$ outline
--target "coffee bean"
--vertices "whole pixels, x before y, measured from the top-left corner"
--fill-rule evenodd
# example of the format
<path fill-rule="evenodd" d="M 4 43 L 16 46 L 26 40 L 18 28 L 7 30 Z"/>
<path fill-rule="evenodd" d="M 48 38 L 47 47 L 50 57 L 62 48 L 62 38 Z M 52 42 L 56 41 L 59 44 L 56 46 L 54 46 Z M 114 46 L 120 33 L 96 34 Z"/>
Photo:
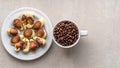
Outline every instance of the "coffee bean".
<path fill-rule="evenodd" d="M 70 21 L 62 21 L 60 22 L 56 25 L 54 29 L 54 33 L 53 33 L 56 41 L 60 44 L 64 46 L 68 46 L 74 44 L 78 38 L 78 29 L 74 23 Z"/>

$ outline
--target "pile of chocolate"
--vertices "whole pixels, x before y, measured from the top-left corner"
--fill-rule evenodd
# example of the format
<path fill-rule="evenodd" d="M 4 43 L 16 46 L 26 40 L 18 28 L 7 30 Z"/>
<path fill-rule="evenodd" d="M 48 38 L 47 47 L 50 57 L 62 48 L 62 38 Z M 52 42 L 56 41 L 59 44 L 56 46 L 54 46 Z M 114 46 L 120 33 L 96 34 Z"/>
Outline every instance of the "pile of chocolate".
<path fill-rule="evenodd" d="M 42 18 L 38 19 L 37 17 L 36 19 L 38 20 L 35 20 L 35 17 L 34 14 L 30 13 L 26 13 L 28 14 L 24 14 L 19 17 L 14 19 L 12 24 L 14 25 L 10 27 L 12 28 L 9 28 L 7 32 L 8 32 L 8 33 L 11 37 L 11 43 L 14 47 L 16 52 L 19 52 L 21 49 L 24 53 L 28 53 L 30 51 L 34 51 L 38 48 L 45 45 L 46 41 L 46 38 L 47 34 L 45 29 L 44 28 L 44 19 Z"/>

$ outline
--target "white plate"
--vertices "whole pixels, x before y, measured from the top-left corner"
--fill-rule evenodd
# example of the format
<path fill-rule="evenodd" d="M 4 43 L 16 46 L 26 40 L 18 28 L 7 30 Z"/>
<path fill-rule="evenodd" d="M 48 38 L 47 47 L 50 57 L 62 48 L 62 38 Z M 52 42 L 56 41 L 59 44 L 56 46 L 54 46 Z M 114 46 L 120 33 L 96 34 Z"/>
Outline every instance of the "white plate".
<path fill-rule="evenodd" d="M 22 8 L 16 10 L 9 14 L 5 20 L 2 25 L 1 32 L 1 36 L 2 42 L 5 48 L 8 52 L 10 54 L 14 57 L 21 60 L 32 60 L 36 59 L 40 57 L 46 53 L 50 47 L 52 42 L 52 25 L 48 17 L 42 12 L 41 11 L 34 8 L 26 7 Z M 31 52 L 27 54 L 22 53 L 22 51 L 18 52 L 18 53 L 14 51 L 14 46 L 11 45 L 10 41 L 11 37 L 10 36 L 9 37 L 7 33 L 7 29 L 9 29 L 12 25 L 13 20 L 16 18 L 17 18 L 22 14 L 27 13 L 25 12 L 29 13 L 34 12 L 35 16 L 39 18 L 44 18 L 45 20 L 45 28 L 47 32 L 47 36 L 46 43 L 45 47 L 39 48 L 38 47 L 37 51 L 33 52 Z"/>

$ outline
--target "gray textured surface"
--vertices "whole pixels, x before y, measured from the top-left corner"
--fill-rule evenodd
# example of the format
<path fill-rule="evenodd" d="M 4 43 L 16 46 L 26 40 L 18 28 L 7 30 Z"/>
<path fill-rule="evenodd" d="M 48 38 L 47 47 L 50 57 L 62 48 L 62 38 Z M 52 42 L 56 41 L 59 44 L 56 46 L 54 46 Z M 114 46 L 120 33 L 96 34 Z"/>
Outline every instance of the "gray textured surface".
<path fill-rule="evenodd" d="M 89 33 L 90 34 L 86 37 L 82 37 L 78 45 L 70 49 L 65 49 L 59 48 L 53 41 L 52 46 L 46 54 L 42 57 L 36 60 L 27 62 L 21 61 L 14 58 L 7 53 L 4 48 L 1 42 L 0 43 L 1 44 L 0 49 L 0 68 L 34 68 L 32 67 L 37 68 L 120 68 L 120 41 L 119 43 L 120 37 L 120 30 L 119 32 L 120 26 L 120 4 L 120 0 L 0 0 L 0 26 L 8 14 L 12 11 L 21 7 L 33 7 L 38 9 L 46 13 L 51 20 L 53 25 L 57 22 L 62 19 L 69 19 L 73 21 L 78 23 L 82 30 L 83 29 L 88 29 Z"/>

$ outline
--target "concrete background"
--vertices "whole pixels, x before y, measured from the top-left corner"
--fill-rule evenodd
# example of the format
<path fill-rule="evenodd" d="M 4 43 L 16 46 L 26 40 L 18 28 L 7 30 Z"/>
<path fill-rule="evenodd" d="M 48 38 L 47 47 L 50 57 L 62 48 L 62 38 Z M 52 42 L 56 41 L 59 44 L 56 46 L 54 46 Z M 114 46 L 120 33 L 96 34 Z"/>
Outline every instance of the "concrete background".
<path fill-rule="evenodd" d="M 0 28 L 2 23 L 8 14 L 14 10 L 23 7 L 31 7 L 36 8 L 44 12 L 50 19 L 52 21 L 52 25 L 53 25 L 62 19 L 69 19 L 75 22 L 79 25 L 81 29 L 86 29 L 90 32 L 89 33 L 87 37 L 82 37 L 77 45 L 77 46 L 74 47 L 70 49 L 63 49 L 59 47 L 53 42 L 51 47 L 47 53 L 43 56 L 40 58 L 36 60 L 27 62 L 19 60 L 15 58 L 14 58 L 10 55 L 7 52 L 4 48 L 1 41 L 0 42 L 0 68 L 120 68 L 120 22 L 120 0 L 0 0 Z"/>

